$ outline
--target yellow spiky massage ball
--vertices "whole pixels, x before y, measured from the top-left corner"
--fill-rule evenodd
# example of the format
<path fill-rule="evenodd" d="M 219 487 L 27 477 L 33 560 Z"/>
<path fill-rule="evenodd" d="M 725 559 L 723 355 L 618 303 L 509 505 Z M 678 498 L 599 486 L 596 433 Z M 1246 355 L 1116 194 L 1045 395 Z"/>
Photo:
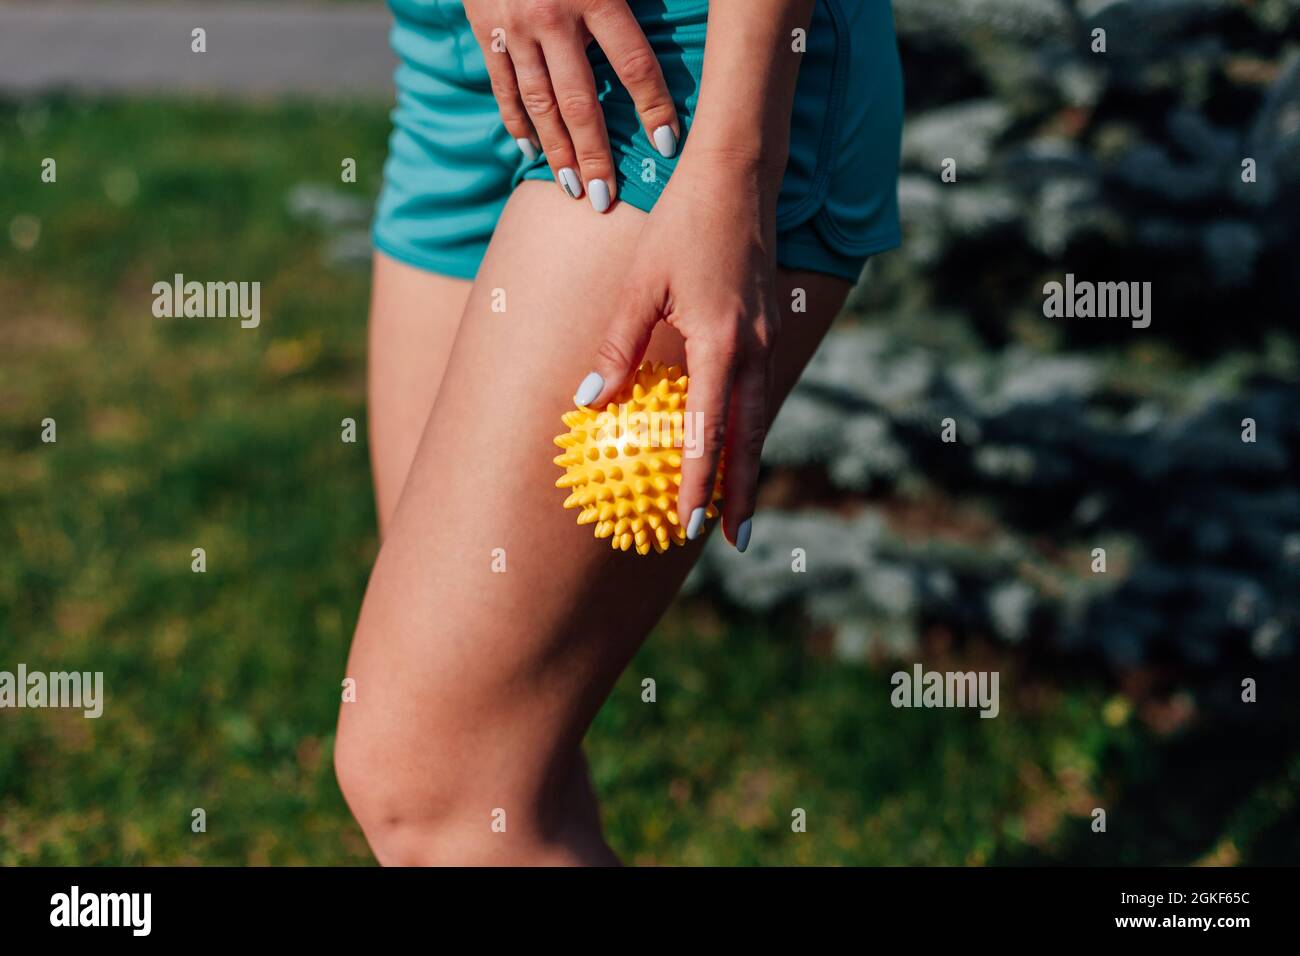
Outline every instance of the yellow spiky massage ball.
<path fill-rule="evenodd" d="M 566 412 L 561 418 L 569 430 L 553 440 L 564 451 L 553 460 L 566 471 L 555 487 L 573 489 L 563 504 L 566 509 L 580 508 L 577 524 L 594 524 L 595 538 L 610 538 L 613 549 L 648 554 L 652 548 L 661 553 L 673 545 L 684 545 L 687 537 L 677 513 L 683 454 L 698 446 L 698 430 L 687 427 L 685 408 L 689 378 L 680 367 L 644 362 L 627 385 L 600 411 L 585 407 Z M 716 505 L 721 499 L 721 467 L 706 514 L 710 520 L 718 515 Z"/>

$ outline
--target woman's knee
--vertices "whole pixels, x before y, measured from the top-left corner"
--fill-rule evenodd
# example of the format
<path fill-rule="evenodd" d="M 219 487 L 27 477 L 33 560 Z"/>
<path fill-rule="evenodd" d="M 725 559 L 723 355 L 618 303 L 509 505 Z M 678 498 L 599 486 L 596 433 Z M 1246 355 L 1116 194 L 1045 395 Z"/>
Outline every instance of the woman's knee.
<path fill-rule="evenodd" d="M 407 775 L 396 770 L 383 737 L 360 719 L 350 719 L 345 712 L 340 721 L 334 749 L 334 766 L 339 787 L 379 862 L 385 865 L 436 865 L 443 841 L 439 833 L 446 823 L 451 808 L 440 792 L 443 788 L 436 777 L 424 780 L 418 787 Z"/>
<path fill-rule="evenodd" d="M 570 770 L 538 765 L 533 772 L 503 772 L 502 765 L 527 764 L 526 760 L 511 762 L 502 755 L 509 750 L 504 730 L 493 736 L 502 741 L 502 751 L 485 752 L 468 741 L 454 739 L 453 722 L 422 719 L 418 735 L 408 725 L 346 710 L 340 720 L 334 751 L 335 772 L 341 791 L 380 864 L 401 866 L 554 864 L 589 861 L 602 847 L 598 822 L 580 788 L 586 785 L 585 767 L 577 763 Z"/>
<path fill-rule="evenodd" d="M 415 786 L 383 772 L 364 752 L 358 752 L 347 735 L 341 735 L 335 751 L 336 772 L 341 789 L 379 864 L 389 866 L 575 865 L 616 863 L 597 830 L 576 818 L 559 827 L 538 827 L 533 799 L 519 797 L 502 801 L 510 806 L 496 806 L 475 794 L 476 787 L 466 787 L 462 794 L 443 793 L 440 787 Z"/>

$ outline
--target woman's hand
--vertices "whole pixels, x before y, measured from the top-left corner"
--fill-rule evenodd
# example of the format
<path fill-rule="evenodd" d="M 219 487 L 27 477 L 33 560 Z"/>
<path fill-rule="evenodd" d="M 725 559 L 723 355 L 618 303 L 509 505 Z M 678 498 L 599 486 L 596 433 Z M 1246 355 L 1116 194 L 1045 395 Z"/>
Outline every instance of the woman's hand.
<path fill-rule="evenodd" d="M 493 91 L 505 125 L 528 160 L 534 159 L 540 147 L 561 187 L 571 198 L 579 198 L 585 189 L 596 212 L 608 210 L 616 191 L 613 161 L 586 46 L 594 38 L 632 98 L 651 142 L 664 157 L 674 156 L 680 136 L 677 114 L 657 59 L 625 0 L 464 0 L 465 13 L 484 53 Z"/>
<path fill-rule="evenodd" d="M 689 377 L 687 438 L 698 444 L 684 453 L 678 512 L 691 540 L 699 536 L 711 497 L 720 454 L 726 450 L 723 496 L 724 534 L 742 552 L 748 546 L 754 507 L 760 455 L 768 423 L 770 358 L 780 319 L 774 288 L 775 198 L 781 172 L 727 153 L 693 152 L 689 147 L 642 229 L 634 259 L 637 265 L 627 282 L 628 300 L 595 355 L 595 370 L 584 379 L 574 397 L 575 404 L 601 406 L 614 396 L 640 363 L 655 324 L 664 320 L 684 336 Z"/>
<path fill-rule="evenodd" d="M 788 156 L 790 124 L 801 46 L 790 39 L 808 28 L 814 0 L 710 0 L 702 80 L 689 144 L 640 233 L 625 308 L 614 320 L 595 358 L 595 369 L 579 384 L 575 404 L 600 406 L 616 394 L 640 362 L 656 322 L 666 321 L 683 335 L 690 379 L 686 410 L 701 447 L 684 451 L 678 513 L 690 540 L 699 537 L 711 498 L 720 455 L 726 450 L 723 511 L 724 533 L 741 552 L 749 545 L 760 456 L 768 422 L 772 348 L 779 331 L 780 314 L 775 299 L 775 226 L 777 199 Z"/>

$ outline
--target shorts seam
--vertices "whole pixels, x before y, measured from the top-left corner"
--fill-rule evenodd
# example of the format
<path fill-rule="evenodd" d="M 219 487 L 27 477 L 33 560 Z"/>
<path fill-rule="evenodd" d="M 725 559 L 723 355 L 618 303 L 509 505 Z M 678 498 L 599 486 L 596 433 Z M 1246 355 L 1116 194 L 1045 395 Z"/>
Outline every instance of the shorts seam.
<path fill-rule="evenodd" d="M 878 237 L 857 250 L 846 252 L 827 243 L 819 243 L 801 238 L 797 235 L 778 235 L 778 246 L 777 263 L 779 267 L 793 268 L 838 276 L 856 282 L 867 260 L 877 254 L 897 248 L 901 243 L 901 235 L 893 234 Z M 828 259 L 827 252 L 833 257 L 856 261 L 852 273 L 835 258 Z M 790 264 L 788 256 L 784 255 L 787 251 L 805 254 L 795 257 L 798 264 Z"/>
<path fill-rule="evenodd" d="M 844 15 L 838 0 L 818 0 L 826 9 L 836 37 L 831 73 L 831 89 L 828 97 L 826 128 L 822 134 L 812 180 L 808 192 L 776 219 L 777 230 L 794 228 L 813 219 L 824 206 L 832 177 L 835 152 L 843 119 L 843 104 L 846 93 L 851 56 L 850 40 Z"/>
<path fill-rule="evenodd" d="M 845 232 L 836 221 L 828 207 L 823 207 L 818 213 L 812 224 L 824 237 L 830 243 L 842 248 L 848 254 L 858 255 L 866 251 L 882 251 L 876 247 L 882 240 L 870 235 L 864 238 L 854 239 Z M 895 245 L 901 244 L 901 231 L 895 227 L 890 229 L 886 236 L 895 238 Z"/>
<path fill-rule="evenodd" d="M 826 247 L 836 254 L 848 258 L 865 257 L 877 254 L 897 248 L 901 245 L 901 234 L 895 233 L 879 237 L 850 251 L 837 248 L 827 243 Z M 791 237 L 782 238 L 778 235 L 778 241 L 790 246 L 794 246 L 811 251 L 819 251 L 821 247 L 816 244 Z"/>

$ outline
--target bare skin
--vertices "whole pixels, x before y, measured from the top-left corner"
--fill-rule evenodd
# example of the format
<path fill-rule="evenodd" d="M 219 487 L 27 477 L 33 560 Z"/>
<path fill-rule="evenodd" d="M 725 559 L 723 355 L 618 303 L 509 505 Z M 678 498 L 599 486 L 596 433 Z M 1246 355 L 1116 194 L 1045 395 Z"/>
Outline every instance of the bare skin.
<path fill-rule="evenodd" d="M 624 204 L 597 218 L 547 184 L 525 183 L 509 201 L 468 301 L 437 396 L 368 588 L 346 674 L 357 681 L 357 702 L 342 706 L 335 758 L 341 785 L 379 860 L 387 864 L 597 864 L 617 862 L 602 838 L 580 751 L 581 738 L 616 680 L 674 595 L 703 543 L 644 558 L 611 550 L 562 508 L 552 441 L 590 356 L 583 344 L 600 340 L 619 302 L 647 217 Z M 808 312 L 787 319 L 774 355 L 772 398 L 785 397 L 842 304 L 850 284 L 830 276 L 777 272 L 777 302 L 789 302 L 793 286 L 807 290 Z M 662 322 L 651 339 L 647 357 L 676 362 L 684 359 L 683 339 Z M 414 311 L 425 309 L 415 285 L 408 300 L 377 292 L 375 301 Z M 491 311 L 491 289 L 506 289 L 508 313 Z M 494 548 L 505 549 L 507 572 L 492 572 Z M 493 813 L 505 810 L 506 832 L 492 831 Z"/>
<path fill-rule="evenodd" d="M 370 312 L 368 358 L 368 409 L 371 461 L 381 536 L 387 528 L 413 460 L 420 437 L 436 398 L 472 284 L 468 281 L 427 272 L 375 252 Z"/>

